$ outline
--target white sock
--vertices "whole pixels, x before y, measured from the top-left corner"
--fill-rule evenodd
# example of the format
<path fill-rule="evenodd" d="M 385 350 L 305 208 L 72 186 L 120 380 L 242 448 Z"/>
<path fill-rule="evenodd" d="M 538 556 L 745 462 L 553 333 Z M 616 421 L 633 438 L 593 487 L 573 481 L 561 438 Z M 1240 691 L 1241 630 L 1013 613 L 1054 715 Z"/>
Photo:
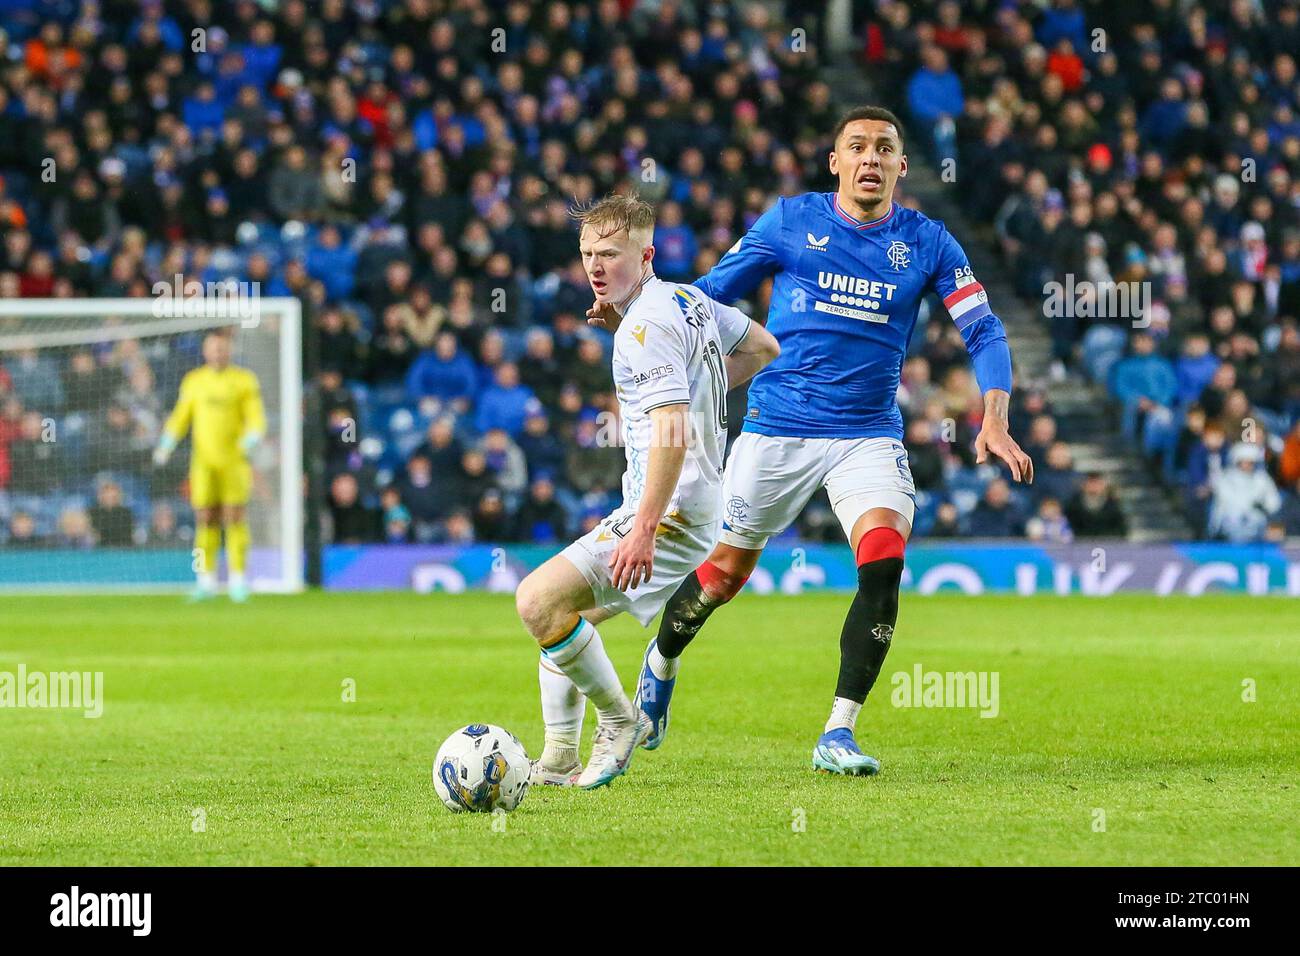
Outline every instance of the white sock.
<path fill-rule="evenodd" d="M 541 759 L 543 766 L 555 769 L 565 769 L 577 763 L 580 735 L 586 709 L 586 698 L 566 675 L 549 662 L 544 652 L 539 659 L 539 682 L 542 712 L 545 728 L 545 746 Z"/>
<path fill-rule="evenodd" d="M 557 644 L 541 649 L 548 662 L 561 670 L 581 692 L 591 699 L 602 720 L 616 723 L 636 720 L 636 712 L 624 692 L 614 667 L 605 650 L 600 636 L 595 627 L 584 619 L 580 619 L 579 624 L 566 638 Z"/>
<path fill-rule="evenodd" d="M 830 716 L 824 728 L 826 732 L 839 728 L 846 728 L 853 732 L 857 717 L 863 705 L 855 701 L 837 696 L 834 701 Z"/>
<path fill-rule="evenodd" d="M 667 659 L 660 654 L 656 643 L 650 650 L 648 657 L 648 664 L 655 677 L 661 680 L 669 680 L 675 678 L 679 670 L 680 658 Z"/>
<path fill-rule="evenodd" d="M 197 575 L 197 584 L 202 590 L 209 591 L 215 591 L 217 584 L 217 580 L 215 572 L 209 571 L 200 571 Z"/>
<path fill-rule="evenodd" d="M 234 587 L 244 586 L 246 582 L 245 572 L 241 571 L 230 571 L 228 578 L 228 585 Z"/>

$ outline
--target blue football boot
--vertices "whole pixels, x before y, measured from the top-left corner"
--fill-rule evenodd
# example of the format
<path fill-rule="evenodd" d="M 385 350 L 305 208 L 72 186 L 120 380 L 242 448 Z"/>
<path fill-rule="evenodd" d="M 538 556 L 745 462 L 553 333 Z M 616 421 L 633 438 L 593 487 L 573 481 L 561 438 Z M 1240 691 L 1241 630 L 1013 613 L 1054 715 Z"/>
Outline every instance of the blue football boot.
<path fill-rule="evenodd" d="M 648 716 L 652 725 L 651 735 L 640 745 L 648 750 L 654 750 L 661 745 L 666 735 L 670 716 L 670 703 L 676 678 L 665 680 L 656 677 L 649 665 L 649 652 L 656 646 L 653 638 L 647 647 L 643 661 L 643 665 L 633 704 Z"/>
<path fill-rule="evenodd" d="M 822 733 L 813 752 L 812 761 L 814 769 L 844 775 L 854 775 L 867 776 L 877 774 L 880 769 L 880 761 L 863 753 L 856 742 L 850 729 L 842 727 Z"/>

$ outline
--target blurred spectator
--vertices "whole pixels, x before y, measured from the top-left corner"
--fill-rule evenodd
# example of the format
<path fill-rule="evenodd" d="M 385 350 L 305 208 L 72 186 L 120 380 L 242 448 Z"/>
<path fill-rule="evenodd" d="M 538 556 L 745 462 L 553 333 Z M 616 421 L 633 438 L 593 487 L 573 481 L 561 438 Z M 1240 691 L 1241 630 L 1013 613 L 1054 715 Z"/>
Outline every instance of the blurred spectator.
<path fill-rule="evenodd" d="M 1053 497 L 1045 497 L 1039 503 L 1035 514 L 1026 522 L 1025 534 L 1030 540 L 1049 543 L 1069 543 L 1073 538 L 1073 533 L 1069 523 L 1064 514 L 1060 501 Z"/>
<path fill-rule="evenodd" d="M 565 378 L 576 385 L 585 402 L 591 402 L 602 394 L 612 390 L 611 374 L 606 356 L 600 342 L 593 334 L 583 332 L 579 335 L 576 353 L 565 370 Z"/>
<path fill-rule="evenodd" d="M 515 540 L 536 543 L 554 543 L 566 538 L 567 519 L 563 509 L 556 500 L 554 485 L 548 474 L 541 474 L 532 481 L 526 498 L 517 515 L 513 536 Z"/>
<path fill-rule="evenodd" d="M 985 488 L 983 497 L 968 517 L 968 529 L 971 536 L 993 538 L 1019 536 L 1024 533 L 1024 522 L 1011 499 L 1009 485 L 1002 478 L 994 478 Z"/>
<path fill-rule="evenodd" d="M 42 537 L 38 534 L 35 520 L 32 515 L 24 511 L 15 511 L 9 521 L 7 538 L 4 542 L 4 547 L 17 550 L 43 547 L 46 543 Z"/>
<path fill-rule="evenodd" d="M 480 445 L 489 472 L 500 490 L 509 495 L 520 494 L 528 483 L 528 469 L 524 454 L 519 447 L 503 429 L 493 428 L 485 433 Z"/>
<path fill-rule="evenodd" d="M 926 418 L 914 419 L 908 426 L 906 446 L 910 468 L 915 486 L 919 491 L 939 490 L 944 484 L 944 459 L 934 439 L 934 430 L 932 425 Z"/>
<path fill-rule="evenodd" d="M 481 448 L 470 448 L 463 452 L 459 468 L 449 478 L 444 496 L 449 511 L 458 509 L 473 513 L 482 495 L 487 491 L 499 492 L 492 473 L 489 468 L 487 458 Z"/>
<path fill-rule="evenodd" d="M 1220 363 L 1218 358 L 1211 353 L 1209 339 L 1203 334 L 1194 334 L 1187 337 L 1183 345 L 1182 354 L 1175 364 L 1175 370 L 1177 382 L 1176 400 L 1181 405 L 1196 400 L 1211 382 Z"/>
<path fill-rule="evenodd" d="M 1283 500 L 1283 505 L 1279 516 L 1285 535 L 1289 537 L 1300 537 L 1300 479 L 1295 484 L 1291 485 Z"/>
<path fill-rule="evenodd" d="M 152 506 L 146 540 L 149 546 L 162 548 L 187 546 L 190 540 L 182 534 L 182 530 L 178 524 L 175 508 L 169 501 L 158 501 Z"/>
<path fill-rule="evenodd" d="M 565 450 L 561 442 L 550 430 L 550 421 L 543 410 L 537 409 L 529 414 L 525 420 L 523 433 L 517 438 L 517 444 L 525 457 L 530 479 L 543 472 L 553 475 L 562 474 L 565 462 Z"/>
<path fill-rule="evenodd" d="M 963 535 L 960 514 L 954 503 L 945 501 L 940 504 L 936 512 L 935 520 L 929 532 L 929 537 L 938 539 L 955 538 Z"/>
<path fill-rule="evenodd" d="M 1079 491 L 1067 505 L 1065 513 L 1069 524 L 1075 535 L 1085 538 L 1100 537 L 1121 537 L 1126 534 L 1127 523 L 1107 479 L 1100 472 L 1091 472 L 1085 478 Z"/>
<path fill-rule="evenodd" d="M 1036 465 L 1032 490 L 1039 498 L 1040 502 L 1049 498 L 1055 499 L 1058 504 L 1063 501 L 1068 502 L 1074 498 L 1080 478 L 1074 468 L 1072 454 L 1068 446 L 1063 442 L 1054 442 L 1048 448 L 1041 463 Z"/>
<path fill-rule="evenodd" d="M 469 409 L 477 388 L 477 368 L 473 360 L 461 350 L 456 337 L 448 331 L 437 335 L 433 350 L 421 352 L 410 367 L 406 381 L 408 393 L 424 406 L 425 400 L 432 400 L 434 408 L 448 407 L 459 414 Z"/>
<path fill-rule="evenodd" d="M 412 538 L 412 517 L 409 510 L 402 504 L 400 493 L 396 487 L 391 485 L 383 490 L 380 497 L 383 525 L 383 539 L 385 543 L 401 544 L 410 542 Z"/>
<path fill-rule="evenodd" d="M 269 175 L 268 190 L 271 208 L 280 220 L 296 220 L 313 223 L 325 211 L 325 198 L 318 178 L 310 174 L 307 154 L 302 146 L 295 144 L 286 150 L 281 161 Z"/>
<path fill-rule="evenodd" d="M 1057 435 L 1057 427 L 1055 419 L 1050 415 L 1042 414 L 1035 417 L 1031 422 L 1030 427 L 1022 441 L 1022 448 L 1036 463 L 1045 461 L 1048 448 L 1055 443 Z"/>
<path fill-rule="evenodd" d="M 499 429 L 511 437 L 518 435 L 529 412 L 541 408 L 530 388 L 520 383 L 518 368 L 513 362 L 502 362 L 497 368 L 493 386 L 486 387 L 479 397 L 475 421 L 476 428 L 481 432 Z"/>
<path fill-rule="evenodd" d="M 367 380 L 378 386 L 394 386 L 405 381 L 416 354 L 415 346 L 408 332 L 402 306 L 394 303 L 384 311 L 382 327 L 372 340 L 368 350 L 368 361 Z"/>
<path fill-rule="evenodd" d="M 1212 481 L 1213 492 L 1208 529 L 1210 535 L 1238 543 L 1263 540 L 1271 519 L 1281 510 L 1282 502 L 1277 488 L 1262 466 L 1263 452 L 1260 446 L 1237 442 L 1228 453 L 1228 468 L 1222 469 Z"/>
<path fill-rule="evenodd" d="M 457 509 L 450 514 L 445 523 L 442 536 L 442 543 L 449 544 L 472 544 L 476 539 L 475 525 L 469 514 L 463 510 Z"/>
<path fill-rule="evenodd" d="M 475 540 L 491 542 L 510 541 L 510 519 L 501 492 L 491 487 L 482 493 L 478 500 L 473 513 L 473 527 Z"/>
<path fill-rule="evenodd" d="M 66 548 L 85 549 L 93 547 L 96 543 L 94 530 L 86 512 L 78 507 L 69 507 L 60 512 L 55 542 L 56 546 Z"/>
<path fill-rule="evenodd" d="M 1300 478 L 1300 420 L 1297 420 L 1285 438 L 1277 465 L 1279 482 L 1285 486 L 1293 486 Z"/>
<path fill-rule="evenodd" d="M 1115 394 L 1123 406 L 1123 429 L 1125 434 L 1133 438 L 1138 432 L 1143 416 L 1155 408 L 1169 406 L 1176 396 L 1177 384 L 1175 373 L 1168 360 L 1156 353 L 1155 340 L 1148 333 L 1138 332 L 1132 338 L 1132 354 L 1118 363 L 1113 372 Z"/>
<path fill-rule="evenodd" d="M 426 441 L 416 448 L 412 455 L 420 455 L 428 460 L 434 475 L 444 478 L 453 474 L 459 467 L 463 451 L 461 444 L 455 433 L 455 420 L 450 416 L 441 416 L 428 425 Z"/>
<path fill-rule="evenodd" d="M 60 469 L 56 466 L 57 430 L 47 427 L 47 423 L 37 411 L 24 412 L 19 422 L 17 435 L 8 445 L 10 469 L 9 488 L 14 493 L 33 495 L 47 495 L 60 485 Z"/>
<path fill-rule="evenodd" d="M 693 270 L 698 248 L 693 231 L 684 223 L 680 204 L 671 201 L 663 203 L 658 212 L 653 241 L 656 250 L 655 263 L 656 274 L 668 281 L 689 282 L 695 277 Z"/>
<path fill-rule="evenodd" d="M 948 156 L 938 120 L 953 120 L 962 113 L 964 102 L 961 82 L 956 73 L 951 70 L 947 54 L 939 46 L 927 46 L 921 52 L 922 67 L 912 76 L 907 89 L 907 101 L 910 112 L 924 124 L 922 128 L 930 133 L 933 148 L 942 155 Z"/>
<path fill-rule="evenodd" d="M 105 547 L 127 547 L 133 544 L 134 521 L 131 510 L 122 503 L 122 490 L 115 482 L 108 480 L 99 482 L 96 495 L 96 502 L 89 510 L 88 518 L 99 545 Z"/>
<path fill-rule="evenodd" d="M 364 377 L 365 363 L 362 347 L 357 334 L 359 325 L 354 314 L 338 308 L 327 308 L 321 314 L 319 320 L 320 363 L 322 368 L 337 370 L 346 381 Z"/>
<path fill-rule="evenodd" d="M 535 328 L 528 333 L 526 340 L 525 353 L 519 365 L 520 381 L 532 391 L 544 408 L 553 407 L 557 401 L 562 380 L 561 366 L 555 355 L 553 335 L 547 329 Z"/>
<path fill-rule="evenodd" d="M 345 472 L 335 476 L 331 482 L 329 505 L 333 528 L 333 543 L 338 544 L 363 544 L 379 541 L 381 537 L 381 514 L 375 509 L 366 507 L 360 500 L 358 483 L 353 475 Z"/>
<path fill-rule="evenodd" d="M 448 498 L 435 483 L 430 461 L 425 455 L 415 454 L 407 462 L 406 473 L 396 484 L 402 502 L 408 510 L 413 521 L 412 532 L 417 540 L 426 540 L 433 534 L 436 521 L 444 514 L 449 503 Z"/>

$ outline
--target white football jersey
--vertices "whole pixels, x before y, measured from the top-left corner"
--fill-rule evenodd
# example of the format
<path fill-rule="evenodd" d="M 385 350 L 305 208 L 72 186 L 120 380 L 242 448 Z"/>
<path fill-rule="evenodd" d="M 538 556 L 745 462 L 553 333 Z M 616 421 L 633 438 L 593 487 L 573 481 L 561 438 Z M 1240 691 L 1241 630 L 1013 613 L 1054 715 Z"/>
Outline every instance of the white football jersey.
<path fill-rule="evenodd" d="M 748 318 L 738 309 L 718 303 L 694 286 L 663 281 L 652 274 L 623 318 L 614 338 L 613 373 L 622 421 L 621 434 L 628 466 L 623 479 L 624 507 L 636 507 L 643 495 L 652 439 L 651 409 L 666 405 L 688 403 L 691 433 L 682 472 L 665 514 L 665 522 L 689 527 L 717 521 L 721 515 L 721 483 L 727 431 L 726 394 L 729 388 L 723 358 L 737 347 L 750 327 Z"/>

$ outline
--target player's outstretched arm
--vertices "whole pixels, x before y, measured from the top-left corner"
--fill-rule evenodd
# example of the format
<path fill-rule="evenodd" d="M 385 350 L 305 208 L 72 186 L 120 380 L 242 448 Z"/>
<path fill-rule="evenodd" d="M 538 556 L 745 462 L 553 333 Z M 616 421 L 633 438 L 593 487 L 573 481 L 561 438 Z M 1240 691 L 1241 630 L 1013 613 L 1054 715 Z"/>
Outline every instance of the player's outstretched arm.
<path fill-rule="evenodd" d="M 1013 479 L 1018 482 L 1033 483 L 1033 461 L 1009 434 L 1008 417 L 1010 396 L 1008 392 L 995 388 L 987 391 L 984 396 L 985 406 L 982 427 L 975 440 L 976 462 L 981 464 L 987 461 L 991 455 L 1001 459 L 1010 469 Z"/>
<path fill-rule="evenodd" d="M 759 371 L 778 357 L 780 353 L 780 347 L 776 339 L 765 327 L 749 318 L 748 327 L 743 337 L 731 353 L 724 357 L 728 388 L 735 388 L 749 380 Z"/>
<path fill-rule="evenodd" d="M 690 436 L 689 403 L 675 403 L 652 409 L 649 413 L 652 425 L 645 486 L 631 530 L 622 538 L 610 559 L 611 581 L 621 591 L 632 589 L 651 577 L 655 537 L 682 470 Z"/>

